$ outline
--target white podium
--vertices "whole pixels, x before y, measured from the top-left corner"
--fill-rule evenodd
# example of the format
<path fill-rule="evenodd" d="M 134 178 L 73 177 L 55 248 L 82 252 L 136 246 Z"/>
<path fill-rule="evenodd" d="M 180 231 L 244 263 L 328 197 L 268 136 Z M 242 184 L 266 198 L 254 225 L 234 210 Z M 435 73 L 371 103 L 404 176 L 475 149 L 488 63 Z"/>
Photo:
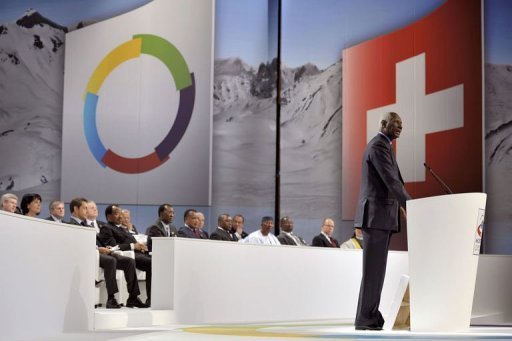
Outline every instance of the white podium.
<path fill-rule="evenodd" d="M 486 200 L 486 193 L 468 193 L 432 197 L 407 201 L 410 290 L 410 317 L 411 331 L 431 331 L 446 332 L 467 331 L 470 326 L 472 307 L 478 263 L 482 229 Z"/>

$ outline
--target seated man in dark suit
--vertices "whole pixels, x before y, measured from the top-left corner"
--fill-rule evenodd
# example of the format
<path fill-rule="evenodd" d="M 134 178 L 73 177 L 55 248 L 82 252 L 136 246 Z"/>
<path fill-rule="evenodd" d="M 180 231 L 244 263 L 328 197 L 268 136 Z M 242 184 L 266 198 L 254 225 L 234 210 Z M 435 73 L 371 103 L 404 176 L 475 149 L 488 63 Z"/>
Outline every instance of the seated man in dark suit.
<path fill-rule="evenodd" d="M 172 223 L 174 216 L 174 207 L 170 204 L 163 204 L 159 206 L 158 213 L 159 218 L 152 226 L 148 227 L 147 232 L 148 238 L 147 245 L 149 251 L 152 251 L 152 237 L 175 237 L 177 234 L 177 229 Z"/>
<path fill-rule="evenodd" d="M 337 240 L 332 237 L 332 234 L 334 230 L 334 222 L 331 218 L 326 218 L 323 223 L 320 234 L 314 237 L 312 242 L 312 246 L 321 247 L 332 247 L 339 248 L 339 244 Z"/>
<path fill-rule="evenodd" d="M 233 241 L 234 241 L 230 232 L 231 230 L 232 223 L 232 219 L 229 215 L 225 213 L 218 216 L 218 226 L 216 230 L 211 234 L 210 239 L 214 240 Z"/>
<path fill-rule="evenodd" d="M 121 213 L 122 215 L 122 225 L 132 234 L 139 234 L 139 233 L 135 225 L 132 223 L 131 218 L 131 214 L 130 210 L 126 209 L 122 209 Z"/>
<path fill-rule="evenodd" d="M 125 229 L 121 224 L 121 208 L 117 205 L 109 205 L 104 212 L 108 223 L 100 225 L 100 230 L 99 237 L 102 243 L 108 246 L 114 247 L 118 246 L 122 250 L 131 250 L 135 251 L 135 260 L 136 268 L 146 272 L 146 286 L 147 298 L 146 305 L 150 306 L 151 302 L 151 256 L 147 254 L 147 248 L 144 244 L 137 242 L 133 235 Z"/>
<path fill-rule="evenodd" d="M 63 223 L 63 219 L 65 215 L 65 207 L 64 202 L 63 202 L 59 200 L 54 200 L 50 202 L 49 207 L 50 216 L 46 218 L 46 220 L 53 221 L 61 223 Z"/>
<path fill-rule="evenodd" d="M 245 220 L 242 214 L 236 214 L 232 219 L 232 227 L 231 232 L 233 240 L 236 241 L 246 238 L 248 235 L 244 230 L 244 222 Z"/>
<path fill-rule="evenodd" d="M 304 246 L 308 246 L 304 239 L 294 233 L 293 232 L 293 220 L 289 216 L 285 216 L 281 218 L 280 223 L 281 231 L 278 237 L 277 237 L 281 244 L 282 245 Z"/>
<path fill-rule="evenodd" d="M 196 214 L 199 220 L 199 230 L 200 234 L 203 234 L 207 237 L 205 238 L 209 238 L 208 232 L 206 232 L 204 228 L 205 228 L 205 217 L 203 213 L 198 211 L 197 210 Z"/>
<path fill-rule="evenodd" d="M 148 307 L 142 303 L 138 297 L 140 293 L 135 271 L 135 261 L 131 258 L 122 256 L 114 253 L 111 248 L 103 244 L 96 233 L 96 244 L 100 258 L 100 265 L 104 270 L 104 274 L 108 297 L 106 305 L 106 309 L 117 309 L 121 307 L 116 300 L 114 295 L 119 291 L 117 286 L 116 275 L 116 269 L 123 270 L 127 284 L 127 289 L 129 293 L 129 297 L 126 303 L 126 307 L 136 307 L 143 308 Z M 93 212 L 95 209 L 97 214 L 96 204 L 94 202 L 90 203 L 84 198 L 75 198 L 70 203 L 71 218 L 69 224 L 93 227 L 87 224 L 87 219 L 96 221 Z"/>
<path fill-rule="evenodd" d="M 180 228 L 177 235 L 180 237 L 200 239 L 208 239 L 208 236 L 199 228 L 200 224 L 199 218 L 195 209 L 187 209 L 184 214 L 184 222 L 185 222 L 184 226 Z"/>

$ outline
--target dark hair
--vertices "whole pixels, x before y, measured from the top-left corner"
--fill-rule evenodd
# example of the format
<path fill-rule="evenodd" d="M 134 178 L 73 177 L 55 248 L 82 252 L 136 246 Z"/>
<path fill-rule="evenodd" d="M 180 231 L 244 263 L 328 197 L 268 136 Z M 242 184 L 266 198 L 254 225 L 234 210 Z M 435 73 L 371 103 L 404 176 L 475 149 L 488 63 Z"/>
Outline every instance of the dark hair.
<path fill-rule="evenodd" d="M 242 218 L 242 222 L 245 222 L 245 219 L 243 215 L 241 214 L 237 214 L 233 216 L 233 220 L 237 217 L 238 217 Z"/>
<path fill-rule="evenodd" d="M 105 210 L 105 217 L 106 217 L 112 214 L 113 212 L 113 208 L 116 207 L 120 208 L 121 207 L 117 204 L 110 204 L 112 205 L 108 205 Z"/>
<path fill-rule="evenodd" d="M 285 216 L 281 218 L 280 221 L 280 225 L 283 225 L 286 221 L 290 221 L 292 220 L 289 216 Z"/>
<path fill-rule="evenodd" d="M 230 215 L 226 213 L 223 213 L 219 215 L 218 218 L 218 224 L 220 225 L 225 218 L 230 217 Z"/>
<path fill-rule="evenodd" d="M 165 203 L 161 205 L 160 205 L 158 209 L 158 215 L 159 217 L 164 210 L 168 207 L 172 208 L 173 206 L 171 204 Z"/>
<path fill-rule="evenodd" d="M 42 199 L 40 195 L 36 193 L 28 193 L 23 195 L 20 205 L 20 208 L 23 215 L 26 215 L 28 212 L 28 205 L 37 199 L 40 201 L 42 201 Z"/>
<path fill-rule="evenodd" d="M 273 217 L 268 216 L 264 216 L 261 221 L 261 223 L 263 223 L 267 221 L 273 221 Z"/>
<path fill-rule="evenodd" d="M 187 217 L 192 213 L 196 213 L 198 211 L 194 209 L 187 209 L 184 214 L 184 219 L 185 221 Z"/>
<path fill-rule="evenodd" d="M 72 199 L 69 205 L 70 209 L 70 210 L 71 215 L 74 211 L 74 208 L 77 207 L 79 208 L 84 202 L 86 203 L 89 201 L 85 198 L 81 197 L 77 198 Z"/>

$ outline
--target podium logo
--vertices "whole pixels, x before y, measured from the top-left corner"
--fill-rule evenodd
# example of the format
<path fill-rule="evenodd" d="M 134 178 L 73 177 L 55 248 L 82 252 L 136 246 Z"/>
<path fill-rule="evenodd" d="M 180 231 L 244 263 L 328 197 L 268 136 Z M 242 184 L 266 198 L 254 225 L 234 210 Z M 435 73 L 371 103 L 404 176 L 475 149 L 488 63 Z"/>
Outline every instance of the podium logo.
<path fill-rule="evenodd" d="M 477 225 L 475 233 L 475 239 L 473 253 L 475 255 L 479 255 L 480 253 L 482 240 L 483 232 L 484 219 L 485 215 L 485 210 L 483 209 L 479 209 L 478 214 L 477 221 Z"/>
<path fill-rule="evenodd" d="M 362 156 L 367 143 L 377 134 L 380 126 L 379 118 L 384 113 L 391 111 L 397 112 L 402 118 L 403 130 L 399 139 L 393 142 L 397 160 L 407 189 L 413 198 L 444 194 L 443 189 L 424 168 L 425 161 L 454 192 L 481 192 L 483 186 L 482 83 L 481 4 L 479 0 L 449 0 L 431 14 L 400 30 L 347 49 L 343 51 L 343 111 L 342 180 L 342 219 L 353 220 L 359 193 Z M 457 12 L 457 20 L 453 20 L 453 14 Z"/>
<path fill-rule="evenodd" d="M 195 82 L 193 73 L 190 73 L 186 62 L 177 48 L 172 44 L 159 36 L 146 34 L 133 35 L 133 39 L 118 46 L 108 53 L 95 69 L 90 78 L 85 91 L 83 116 L 85 136 L 90 150 L 97 162 L 103 167 L 107 167 L 122 173 L 134 174 L 146 172 L 158 167 L 168 160 L 170 154 L 179 143 L 189 124 L 193 112 L 195 96 Z M 168 133 L 158 145 L 154 148 L 154 152 L 142 157 L 134 158 L 124 157 L 105 147 L 100 138 L 96 124 L 96 111 L 99 98 L 98 93 L 104 81 L 117 66 L 133 58 L 138 58 L 143 53 L 154 57 L 163 62 L 175 81 L 176 90 L 181 93 L 175 121 Z"/>

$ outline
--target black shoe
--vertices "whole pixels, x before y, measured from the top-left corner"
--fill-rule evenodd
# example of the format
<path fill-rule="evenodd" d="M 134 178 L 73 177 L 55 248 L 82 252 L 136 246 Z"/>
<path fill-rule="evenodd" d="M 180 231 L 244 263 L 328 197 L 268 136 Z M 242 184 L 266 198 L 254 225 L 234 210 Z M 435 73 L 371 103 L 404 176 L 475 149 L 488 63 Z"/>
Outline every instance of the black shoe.
<path fill-rule="evenodd" d="M 145 303 L 147 307 L 151 307 L 151 300 L 152 299 L 148 298 Z"/>
<path fill-rule="evenodd" d="M 373 330 L 377 331 L 382 330 L 382 326 L 378 325 L 370 325 L 364 326 L 366 325 L 357 326 L 356 324 L 355 329 L 358 330 Z"/>
<path fill-rule="evenodd" d="M 140 298 L 136 297 L 134 298 L 129 298 L 126 303 L 126 307 L 131 308 L 135 308 L 133 307 L 140 308 L 147 308 L 148 306 L 141 301 Z"/>
<path fill-rule="evenodd" d="M 120 309 L 121 307 L 121 306 L 117 301 L 115 298 L 109 298 L 106 303 L 106 308 L 109 309 Z"/>

